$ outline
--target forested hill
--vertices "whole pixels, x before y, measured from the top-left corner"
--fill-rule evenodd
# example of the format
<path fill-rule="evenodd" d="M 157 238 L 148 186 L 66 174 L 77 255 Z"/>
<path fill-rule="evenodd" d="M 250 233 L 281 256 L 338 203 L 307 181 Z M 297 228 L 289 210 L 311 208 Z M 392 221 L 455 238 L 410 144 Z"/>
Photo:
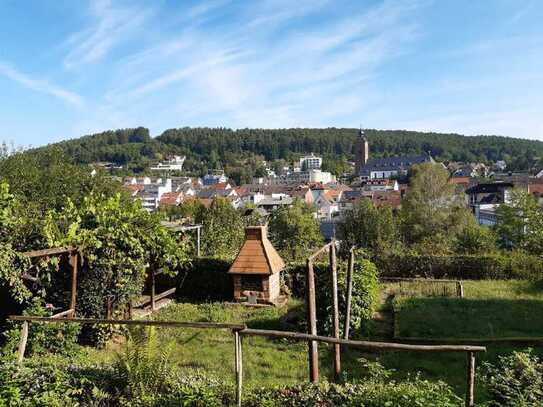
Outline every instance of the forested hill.
<path fill-rule="evenodd" d="M 354 146 L 358 133 L 358 129 L 338 128 L 316 129 L 303 128 L 289 129 L 245 129 L 233 130 L 225 128 L 184 128 L 167 130 L 156 138 L 151 138 L 148 129 L 142 127 L 134 129 L 124 129 L 92 135 L 55 144 L 80 163 L 87 163 L 99 161 L 109 161 L 121 164 L 135 164 L 159 158 L 168 154 L 187 155 L 187 166 L 206 165 L 212 167 L 218 164 L 224 165 L 242 156 L 260 155 L 268 160 L 281 159 L 292 159 L 298 155 L 312 152 L 331 158 L 352 159 Z M 456 134 L 430 133 L 399 130 L 381 130 L 367 129 L 366 133 L 370 144 L 370 155 L 376 157 L 429 152 L 439 161 L 490 162 L 505 160 L 511 169 L 530 169 L 538 157 L 543 157 L 543 142 L 538 141 L 494 136 L 464 136 Z"/>

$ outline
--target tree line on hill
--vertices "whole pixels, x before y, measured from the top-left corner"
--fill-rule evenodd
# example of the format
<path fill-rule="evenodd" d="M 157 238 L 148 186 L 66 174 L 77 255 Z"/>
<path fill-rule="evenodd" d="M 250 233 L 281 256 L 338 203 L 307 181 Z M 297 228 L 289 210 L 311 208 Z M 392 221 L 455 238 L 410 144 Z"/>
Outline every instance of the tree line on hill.
<path fill-rule="evenodd" d="M 324 156 L 324 166 L 336 174 L 346 169 L 345 161 L 354 159 L 354 150 L 359 130 L 347 128 L 240 129 L 236 130 L 226 128 L 182 128 L 166 130 L 156 138 L 151 137 L 148 129 L 140 127 L 105 132 L 65 141 L 52 145 L 61 149 L 77 163 L 83 164 L 105 161 L 127 166 L 136 171 L 145 169 L 151 161 L 159 160 L 170 154 L 186 155 L 185 169 L 196 173 L 202 173 L 209 169 L 221 168 L 240 171 L 247 167 L 247 162 L 259 158 L 251 167 L 255 171 L 260 166 L 258 162 L 264 159 L 271 162 L 291 161 L 304 154 L 312 152 Z M 543 156 L 543 142 L 539 141 L 493 136 L 464 136 L 457 134 L 429 133 L 401 130 L 383 130 L 365 129 L 370 145 L 370 156 L 377 157 L 429 153 L 439 161 L 482 162 L 489 163 L 501 160 L 506 161 L 509 170 L 529 170 L 536 166 L 538 158 Z M 40 149 L 52 148 L 47 146 Z"/>

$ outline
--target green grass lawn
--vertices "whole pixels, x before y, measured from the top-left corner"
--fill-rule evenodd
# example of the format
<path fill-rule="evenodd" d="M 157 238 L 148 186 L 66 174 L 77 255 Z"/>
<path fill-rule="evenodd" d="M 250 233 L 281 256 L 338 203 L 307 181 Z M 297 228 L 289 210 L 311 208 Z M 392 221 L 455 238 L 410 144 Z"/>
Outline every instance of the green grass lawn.
<path fill-rule="evenodd" d="M 523 281 L 465 281 L 464 286 L 465 298 L 443 297 L 417 297 L 397 296 L 394 301 L 395 319 L 395 336 L 400 337 L 433 338 L 470 338 L 543 337 L 543 287 L 539 284 Z"/>
<path fill-rule="evenodd" d="M 465 299 L 441 296 L 431 297 L 397 297 L 395 306 L 397 310 L 396 320 L 399 324 L 401 336 L 442 337 L 458 338 L 470 336 L 543 336 L 543 288 L 532 283 L 517 281 L 470 281 L 464 283 Z M 169 329 L 155 328 L 162 347 L 170 349 L 170 361 L 178 366 L 180 370 L 202 370 L 211 375 L 234 382 L 234 351 L 232 333 L 225 330 Z M 307 343 L 282 340 L 273 340 L 261 337 L 246 337 L 244 341 L 244 387 L 286 385 L 308 381 Z M 417 374 L 432 380 L 442 380 L 452 385 L 460 396 L 464 395 L 466 379 L 466 354 L 427 354 L 403 352 L 368 353 L 345 349 L 342 355 L 342 366 L 347 378 L 362 379 L 366 373 L 360 359 L 377 360 L 387 368 L 394 370 L 393 377 L 398 379 Z M 176 303 L 158 313 L 152 318 L 164 320 L 245 323 L 252 328 L 285 330 L 280 320 L 288 311 L 297 310 L 303 313 L 301 301 L 293 301 L 285 308 L 251 308 L 239 305 L 217 303 L 213 304 Z M 321 378 L 333 381 L 333 348 L 320 343 L 319 347 Z M 487 347 L 488 353 L 478 355 L 477 365 L 484 361 L 495 361 L 498 355 L 510 353 L 514 348 L 498 344 Z M 106 350 L 89 350 L 90 356 L 97 361 L 111 359 L 120 346 L 112 343 Z M 370 339 L 391 342 L 391 338 L 374 332 Z M 485 399 L 481 389 L 477 389 L 478 399 Z"/>

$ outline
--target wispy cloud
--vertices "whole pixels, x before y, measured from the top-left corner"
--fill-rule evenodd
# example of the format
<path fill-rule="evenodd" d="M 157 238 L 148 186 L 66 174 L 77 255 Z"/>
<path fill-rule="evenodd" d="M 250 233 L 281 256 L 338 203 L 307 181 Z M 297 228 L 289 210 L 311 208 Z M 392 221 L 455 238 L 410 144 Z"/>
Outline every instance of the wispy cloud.
<path fill-rule="evenodd" d="M 84 104 L 83 98 L 79 95 L 73 92 L 56 85 L 52 84 L 46 80 L 34 78 L 21 72 L 9 65 L 0 61 L 0 75 L 5 77 L 23 86 L 28 89 L 53 96 L 73 106 L 80 107 Z"/>
<path fill-rule="evenodd" d="M 88 26 L 82 30 L 70 36 L 66 42 L 66 46 L 70 49 L 64 60 L 64 66 L 69 69 L 78 66 L 96 62 L 105 57 L 110 50 L 131 35 L 137 33 L 139 29 L 152 13 L 150 8 L 126 7 L 114 6 L 109 0 L 93 1 L 89 10 L 89 19 L 91 20 Z"/>
<path fill-rule="evenodd" d="M 228 4 L 232 0 L 211 0 L 209 1 L 204 1 L 200 2 L 196 5 L 189 9 L 184 15 L 187 19 L 195 19 L 203 16 L 219 8 L 223 7 Z"/>
<path fill-rule="evenodd" d="M 250 125 L 261 126 L 326 125 L 325 121 L 343 120 L 368 104 L 368 83 L 378 75 L 380 67 L 390 60 L 409 51 L 409 45 L 417 37 L 417 26 L 410 18 L 416 8 L 388 2 L 352 15 L 323 21 L 321 25 L 308 27 L 303 33 L 292 29 L 306 18 L 331 6 L 328 1 L 315 2 L 303 0 L 289 8 L 286 1 L 257 3 L 251 8 L 240 10 L 239 21 L 252 21 L 258 28 L 234 23 L 216 30 L 210 30 L 197 26 L 183 27 L 178 37 L 168 36 L 162 41 L 119 62 L 115 70 L 119 78 L 114 87 L 108 90 L 106 98 L 112 109 L 125 110 L 128 103 L 132 109 L 144 105 L 148 108 L 161 110 L 163 105 L 179 107 L 173 115 L 194 124 L 210 124 L 216 116 L 223 120 L 216 123 L 239 128 Z M 155 106 L 145 103 L 149 98 L 156 102 Z M 273 34 L 279 29 L 284 33 L 280 36 Z"/>

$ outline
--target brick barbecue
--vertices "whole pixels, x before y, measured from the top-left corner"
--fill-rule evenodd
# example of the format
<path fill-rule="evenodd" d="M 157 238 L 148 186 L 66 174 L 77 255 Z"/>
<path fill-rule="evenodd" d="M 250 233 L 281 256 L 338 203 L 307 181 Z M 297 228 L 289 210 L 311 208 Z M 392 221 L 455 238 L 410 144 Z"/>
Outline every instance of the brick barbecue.
<path fill-rule="evenodd" d="M 233 278 L 234 290 L 234 298 L 238 301 L 251 298 L 256 298 L 258 302 L 265 303 L 275 303 L 280 294 L 280 271 L 284 270 L 285 264 L 267 237 L 267 226 L 252 226 L 245 229 L 245 234 L 246 240 L 239 253 L 229 270 Z"/>

